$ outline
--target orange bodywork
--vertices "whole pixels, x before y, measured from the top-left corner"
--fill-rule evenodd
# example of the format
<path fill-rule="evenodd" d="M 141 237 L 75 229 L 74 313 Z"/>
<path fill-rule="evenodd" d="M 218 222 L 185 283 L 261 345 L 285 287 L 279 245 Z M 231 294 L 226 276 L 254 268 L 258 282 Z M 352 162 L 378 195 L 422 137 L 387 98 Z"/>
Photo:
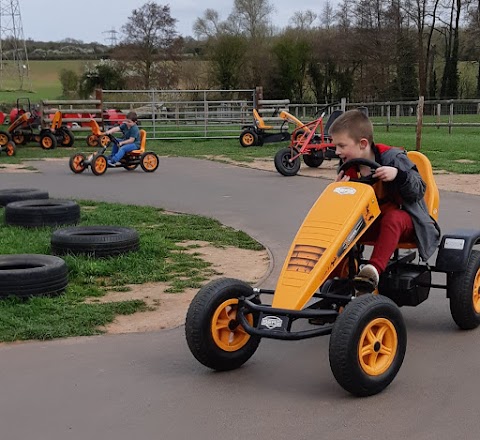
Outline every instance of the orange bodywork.
<path fill-rule="evenodd" d="M 380 214 L 380 209 L 373 188 L 368 185 L 352 182 L 337 182 L 330 184 L 320 196 L 309 212 L 292 243 L 280 275 L 273 298 L 272 307 L 293 310 L 301 310 L 317 290 L 327 279 L 354 245 Z"/>
<path fill-rule="evenodd" d="M 31 113 L 29 112 L 25 112 L 20 116 L 8 127 L 8 131 L 11 132 L 20 127 L 24 124 L 30 119 L 31 115 Z"/>

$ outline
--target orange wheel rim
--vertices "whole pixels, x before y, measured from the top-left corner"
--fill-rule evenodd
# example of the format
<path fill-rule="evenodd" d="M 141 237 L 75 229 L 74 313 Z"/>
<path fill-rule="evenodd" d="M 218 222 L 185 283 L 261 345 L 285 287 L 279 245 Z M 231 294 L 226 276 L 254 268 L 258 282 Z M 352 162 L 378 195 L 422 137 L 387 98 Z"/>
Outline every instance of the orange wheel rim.
<path fill-rule="evenodd" d="M 398 337 L 397 332 L 392 322 L 385 318 L 378 318 L 368 323 L 363 331 L 359 341 L 358 354 L 360 365 L 363 371 L 370 376 L 378 376 L 382 374 L 390 368 L 396 356 L 398 344 Z"/>
<path fill-rule="evenodd" d="M 46 148 L 50 148 L 51 147 L 53 143 L 51 139 L 48 137 L 44 137 L 42 141 L 42 145 Z"/>
<path fill-rule="evenodd" d="M 76 170 L 80 170 L 84 168 L 83 162 L 85 157 L 77 155 L 79 156 L 74 156 L 72 163 L 74 169 Z"/>
<path fill-rule="evenodd" d="M 473 286 L 473 302 L 474 308 L 476 313 L 480 313 L 480 269 L 479 269 L 476 274 Z"/>
<path fill-rule="evenodd" d="M 102 136 L 100 140 L 100 143 L 102 147 L 104 147 L 108 145 L 110 141 L 109 137 L 107 136 Z"/>
<path fill-rule="evenodd" d="M 67 134 L 65 134 L 64 137 L 64 142 L 65 144 L 70 143 L 71 139 L 69 135 Z"/>
<path fill-rule="evenodd" d="M 243 135 L 243 142 L 247 145 L 252 145 L 254 142 L 254 138 L 252 134 L 248 133 L 247 133 Z"/>
<path fill-rule="evenodd" d="M 6 145 L 8 142 L 8 137 L 4 134 L 0 134 L 0 144 L 2 145 Z"/>
<path fill-rule="evenodd" d="M 24 139 L 24 136 L 20 136 L 18 135 L 13 138 L 13 139 L 16 144 L 19 144 L 23 143 Z"/>
<path fill-rule="evenodd" d="M 106 169 L 107 165 L 106 159 L 102 157 L 100 158 L 98 158 L 95 162 L 95 168 L 98 172 L 102 173 Z"/>
<path fill-rule="evenodd" d="M 233 352 L 238 350 L 245 346 L 251 336 L 245 331 L 243 327 L 236 322 L 238 299 L 229 299 L 221 304 L 216 310 L 212 318 L 211 325 L 211 334 L 216 345 L 223 350 L 229 352 Z M 245 316 L 250 325 L 253 325 L 253 317 L 251 313 Z"/>
<path fill-rule="evenodd" d="M 6 152 L 8 157 L 9 156 L 13 156 L 15 152 L 15 151 L 14 147 L 8 144 L 7 145 Z"/>
<path fill-rule="evenodd" d="M 151 170 L 155 169 L 158 163 L 158 158 L 157 160 L 156 156 L 149 154 L 151 155 L 147 155 L 144 159 L 144 165 L 146 169 Z"/>

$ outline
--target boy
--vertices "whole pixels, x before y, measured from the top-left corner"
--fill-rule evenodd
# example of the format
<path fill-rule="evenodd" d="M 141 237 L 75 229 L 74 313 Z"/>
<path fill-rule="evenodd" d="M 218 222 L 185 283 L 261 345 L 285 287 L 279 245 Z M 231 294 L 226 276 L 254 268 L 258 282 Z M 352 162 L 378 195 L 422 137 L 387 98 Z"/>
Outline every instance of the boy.
<path fill-rule="evenodd" d="M 123 158 L 126 153 L 140 148 L 140 132 L 137 123 L 138 118 L 135 112 L 131 111 L 126 116 L 126 118 L 122 124 L 111 128 L 106 131 L 105 134 L 110 134 L 121 131 L 124 136 L 118 145 L 113 144 L 111 156 L 108 161 L 108 166 L 114 166 Z"/>
<path fill-rule="evenodd" d="M 408 158 L 404 150 L 380 144 L 375 144 L 373 140 L 373 126 L 367 116 L 359 110 L 349 110 L 333 122 L 329 132 L 336 147 L 336 153 L 343 162 L 359 158 L 368 159 L 381 165 L 372 176 L 380 181 L 373 186 L 381 209 L 381 214 L 361 239 L 368 241 L 374 241 L 374 247 L 369 263 L 362 268 L 354 279 L 354 284 L 358 294 L 373 292 L 378 285 L 379 276 L 385 269 L 391 256 L 401 241 L 416 241 L 420 256 L 425 261 L 434 253 L 439 243 L 440 231 L 436 222 L 429 214 L 423 199 L 426 187 L 416 167 Z M 360 175 L 371 175 L 370 167 L 359 166 L 357 170 L 353 167 L 337 176 L 336 182 L 347 181 Z"/>

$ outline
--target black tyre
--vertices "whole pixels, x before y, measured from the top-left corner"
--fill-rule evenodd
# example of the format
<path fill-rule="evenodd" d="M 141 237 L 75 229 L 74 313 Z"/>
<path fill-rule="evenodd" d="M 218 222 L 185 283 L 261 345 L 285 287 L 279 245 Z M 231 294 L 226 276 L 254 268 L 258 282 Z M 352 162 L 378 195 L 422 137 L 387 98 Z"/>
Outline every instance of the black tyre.
<path fill-rule="evenodd" d="M 43 133 L 40 137 L 40 146 L 44 149 L 48 150 L 55 149 L 57 146 L 57 141 L 55 136 L 51 133 Z"/>
<path fill-rule="evenodd" d="M 55 230 L 52 234 L 51 239 L 51 250 L 54 255 L 62 255 L 70 253 L 75 255 L 86 254 L 96 257 L 103 257 L 114 256 L 139 250 L 139 236 L 136 230 L 131 228 L 110 226 L 83 226 L 81 227 L 73 227 Z"/>
<path fill-rule="evenodd" d="M 63 292 L 67 286 L 68 282 L 68 269 L 64 260 L 56 256 L 36 254 L 18 254 L 16 255 L 0 255 L 0 297 L 4 298 L 12 295 L 20 297 L 24 297 L 48 295 L 50 296 L 57 295 Z"/>
<path fill-rule="evenodd" d="M 293 176 L 297 174 L 300 168 L 300 160 L 298 156 L 294 161 L 290 161 L 291 157 L 296 154 L 296 151 L 290 148 L 285 148 L 278 151 L 274 157 L 274 161 L 275 167 L 279 173 L 285 176 Z"/>
<path fill-rule="evenodd" d="M 11 188 L 9 189 L 4 189 L 0 190 L 0 206 L 4 206 L 9 203 L 23 200 L 38 199 L 49 199 L 49 194 L 48 192 L 33 188 Z"/>
<path fill-rule="evenodd" d="M 305 132 L 304 130 L 297 130 L 292 136 L 293 141 L 297 142 L 304 136 Z"/>
<path fill-rule="evenodd" d="M 76 224 L 80 219 L 80 207 L 76 202 L 69 200 L 49 199 L 47 200 L 26 200 L 9 203 L 5 208 L 5 220 L 6 224 L 26 227 L 37 227 L 48 226 L 69 225 Z"/>
<path fill-rule="evenodd" d="M 185 329 L 187 342 L 191 352 L 198 361 L 209 368 L 220 371 L 232 370 L 238 368 L 246 362 L 256 352 L 261 338 L 248 335 L 236 320 L 236 310 L 238 302 L 238 297 L 253 295 L 252 287 L 241 281 L 228 278 L 222 278 L 211 282 L 201 289 L 190 304 L 186 319 Z M 257 321 L 258 316 L 246 315 L 251 324 Z"/>
<path fill-rule="evenodd" d="M 61 127 L 60 132 L 61 142 L 61 146 L 64 147 L 72 147 L 74 143 L 75 139 L 73 132 L 67 127 Z"/>
<path fill-rule="evenodd" d="M 82 153 L 77 153 L 73 155 L 72 155 L 69 160 L 69 164 L 70 170 L 76 174 L 82 173 L 86 168 L 85 159 L 86 161 L 86 156 Z"/>
<path fill-rule="evenodd" d="M 141 155 L 140 160 L 140 164 L 143 171 L 148 172 L 152 172 L 156 171 L 159 165 L 159 158 L 155 153 L 151 152 L 145 152 Z"/>
<path fill-rule="evenodd" d="M 87 145 L 91 147 L 97 147 L 99 143 L 99 137 L 93 134 L 91 134 L 87 136 L 86 141 Z"/>
<path fill-rule="evenodd" d="M 320 150 L 311 150 L 310 154 L 304 154 L 303 157 L 304 162 L 308 167 L 317 168 L 322 164 L 324 160 L 324 156 L 322 151 Z"/>
<path fill-rule="evenodd" d="M 258 136 L 254 131 L 247 129 L 242 132 L 239 138 L 239 139 L 241 146 L 245 148 L 255 146 L 258 144 Z"/>
<path fill-rule="evenodd" d="M 10 157 L 15 156 L 16 152 L 16 147 L 14 142 L 11 141 L 7 143 L 8 144 L 4 147 L 5 149 L 6 155 Z"/>
<path fill-rule="evenodd" d="M 136 169 L 139 165 L 140 164 L 135 163 L 133 164 L 124 164 L 123 167 L 125 169 L 128 171 L 132 171 Z"/>
<path fill-rule="evenodd" d="M 0 145 L 1 147 L 6 146 L 8 142 L 12 141 L 11 134 L 5 131 L 0 131 Z"/>
<path fill-rule="evenodd" d="M 329 357 L 331 369 L 337 382 L 347 391 L 357 396 L 369 396 L 379 393 L 389 385 L 397 374 L 403 362 L 406 349 L 407 337 L 404 321 L 399 309 L 392 300 L 383 296 L 367 294 L 352 300 L 345 308 L 335 322 L 329 343 Z"/>
<path fill-rule="evenodd" d="M 94 175 L 98 175 L 96 176 L 103 175 L 107 170 L 108 166 L 107 162 L 107 158 L 104 154 L 99 154 L 94 157 L 91 164 L 91 169 Z"/>
<path fill-rule="evenodd" d="M 13 133 L 12 139 L 16 146 L 17 145 L 25 145 L 27 142 L 25 135 L 21 133 Z"/>
<path fill-rule="evenodd" d="M 480 252 L 472 249 L 465 271 L 459 272 L 454 272 L 447 275 L 447 295 L 450 300 L 450 310 L 453 318 L 458 327 L 464 330 L 475 329 L 480 323 Z"/>

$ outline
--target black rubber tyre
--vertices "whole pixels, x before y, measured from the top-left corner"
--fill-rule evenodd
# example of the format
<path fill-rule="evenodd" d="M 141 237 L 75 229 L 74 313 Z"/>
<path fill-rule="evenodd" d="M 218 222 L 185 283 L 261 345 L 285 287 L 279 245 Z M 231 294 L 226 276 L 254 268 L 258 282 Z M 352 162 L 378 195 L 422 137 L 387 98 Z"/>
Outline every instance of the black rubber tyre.
<path fill-rule="evenodd" d="M 107 162 L 107 158 L 104 154 L 100 154 L 95 156 L 91 163 L 91 169 L 93 174 L 99 176 L 99 175 L 103 175 L 107 170 L 108 166 Z"/>
<path fill-rule="evenodd" d="M 132 171 L 138 168 L 139 164 L 135 163 L 136 164 L 125 164 L 124 163 L 123 168 L 128 171 Z"/>
<path fill-rule="evenodd" d="M 74 143 L 75 139 L 73 132 L 67 127 L 62 126 L 59 130 L 60 130 L 61 138 L 61 146 L 64 147 L 72 147 Z"/>
<path fill-rule="evenodd" d="M 9 133 L 5 131 L 0 131 L 0 145 L 1 147 L 6 146 L 8 142 L 12 141 L 12 137 L 11 137 L 10 133 Z"/>
<path fill-rule="evenodd" d="M 245 148 L 255 146 L 258 144 L 258 135 L 253 131 L 248 129 L 243 131 L 242 132 L 239 138 L 239 139 L 241 146 Z"/>
<path fill-rule="evenodd" d="M 51 133 L 45 133 L 41 135 L 40 140 L 40 146 L 44 149 L 48 150 L 55 149 L 57 146 L 57 141 L 55 136 Z"/>
<path fill-rule="evenodd" d="M 317 168 L 322 164 L 324 160 L 324 156 L 322 151 L 320 150 L 314 151 L 316 150 L 312 150 L 311 154 L 304 154 L 303 157 L 304 162 L 308 167 Z"/>
<path fill-rule="evenodd" d="M 16 155 L 16 147 L 14 142 L 11 141 L 10 140 L 4 148 L 7 156 L 11 157 Z"/>
<path fill-rule="evenodd" d="M 156 171 L 159 165 L 159 157 L 153 152 L 145 152 L 141 155 L 140 160 L 140 164 L 143 171 L 148 172 L 152 172 Z"/>
<path fill-rule="evenodd" d="M 297 174 L 300 168 L 300 160 L 298 156 L 293 162 L 288 161 L 292 156 L 292 150 L 296 155 L 296 152 L 290 148 L 285 148 L 278 151 L 274 157 L 274 161 L 275 167 L 279 173 L 285 176 L 293 176 Z"/>
<path fill-rule="evenodd" d="M 480 322 L 480 252 L 472 249 L 467 265 L 466 270 L 461 272 L 454 272 L 447 275 L 447 295 L 450 300 L 450 309 L 453 319 L 460 329 L 466 330 L 473 329 L 479 326 Z"/>
<path fill-rule="evenodd" d="M 86 141 L 87 145 L 91 147 L 97 147 L 99 143 L 99 140 L 97 136 L 93 134 L 91 134 L 87 136 Z"/>
<path fill-rule="evenodd" d="M 85 171 L 86 167 L 85 163 L 86 157 L 83 153 L 77 153 L 73 155 L 72 155 L 69 160 L 69 166 L 71 171 L 76 174 L 79 174 Z"/>
<path fill-rule="evenodd" d="M 111 226 L 82 226 L 59 229 L 53 232 L 51 238 L 51 248 L 52 254 L 56 255 L 75 254 L 73 255 L 86 254 L 96 257 L 103 257 L 114 256 L 139 250 L 139 236 L 137 231 L 131 228 Z"/>
<path fill-rule="evenodd" d="M 13 133 L 12 140 L 15 144 L 16 145 L 25 145 L 27 142 L 25 135 L 21 133 Z"/>
<path fill-rule="evenodd" d="M 9 203 L 23 200 L 38 199 L 49 199 L 49 194 L 48 192 L 33 188 L 11 188 L 9 189 L 4 189 L 0 190 L 0 206 L 4 206 Z"/>
<path fill-rule="evenodd" d="M 26 200 L 9 203 L 5 208 L 5 224 L 27 227 L 58 226 L 59 225 L 72 225 L 77 223 L 80 219 L 80 208 L 76 201 L 55 199 L 50 199 L 46 200 Z"/>
<path fill-rule="evenodd" d="M 187 343 L 194 357 L 201 363 L 209 368 L 220 371 L 232 370 L 238 368 L 246 362 L 256 351 L 260 342 L 261 338 L 248 335 L 241 326 L 236 325 L 236 305 L 240 296 L 248 296 L 254 294 L 251 286 L 239 280 L 228 278 L 222 278 L 213 281 L 202 287 L 190 304 L 186 318 L 185 329 Z M 256 324 L 257 316 L 247 315 L 247 319 Z"/>
<path fill-rule="evenodd" d="M 11 295 L 19 297 L 41 296 L 46 295 L 53 296 L 62 293 L 68 285 L 68 269 L 64 260 L 56 256 L 36 254 L 17 254 L 15 255 L 0 255 L 0 297 L 4 298 Z"/>
<path fill-rule="evenodd" d="M 379 393 L 389 385 L 397 374 L 403 362 L 407 343 L 407 337 L 405 325 L 401 312 L 392 300 L 384 296 L 367 294 L 354 299 L 348 304 L 335 322 L 329 343 L 329 357 L 331 369 L 338 383 L 347 391 L 357 396 L 369 396 Z"/>

